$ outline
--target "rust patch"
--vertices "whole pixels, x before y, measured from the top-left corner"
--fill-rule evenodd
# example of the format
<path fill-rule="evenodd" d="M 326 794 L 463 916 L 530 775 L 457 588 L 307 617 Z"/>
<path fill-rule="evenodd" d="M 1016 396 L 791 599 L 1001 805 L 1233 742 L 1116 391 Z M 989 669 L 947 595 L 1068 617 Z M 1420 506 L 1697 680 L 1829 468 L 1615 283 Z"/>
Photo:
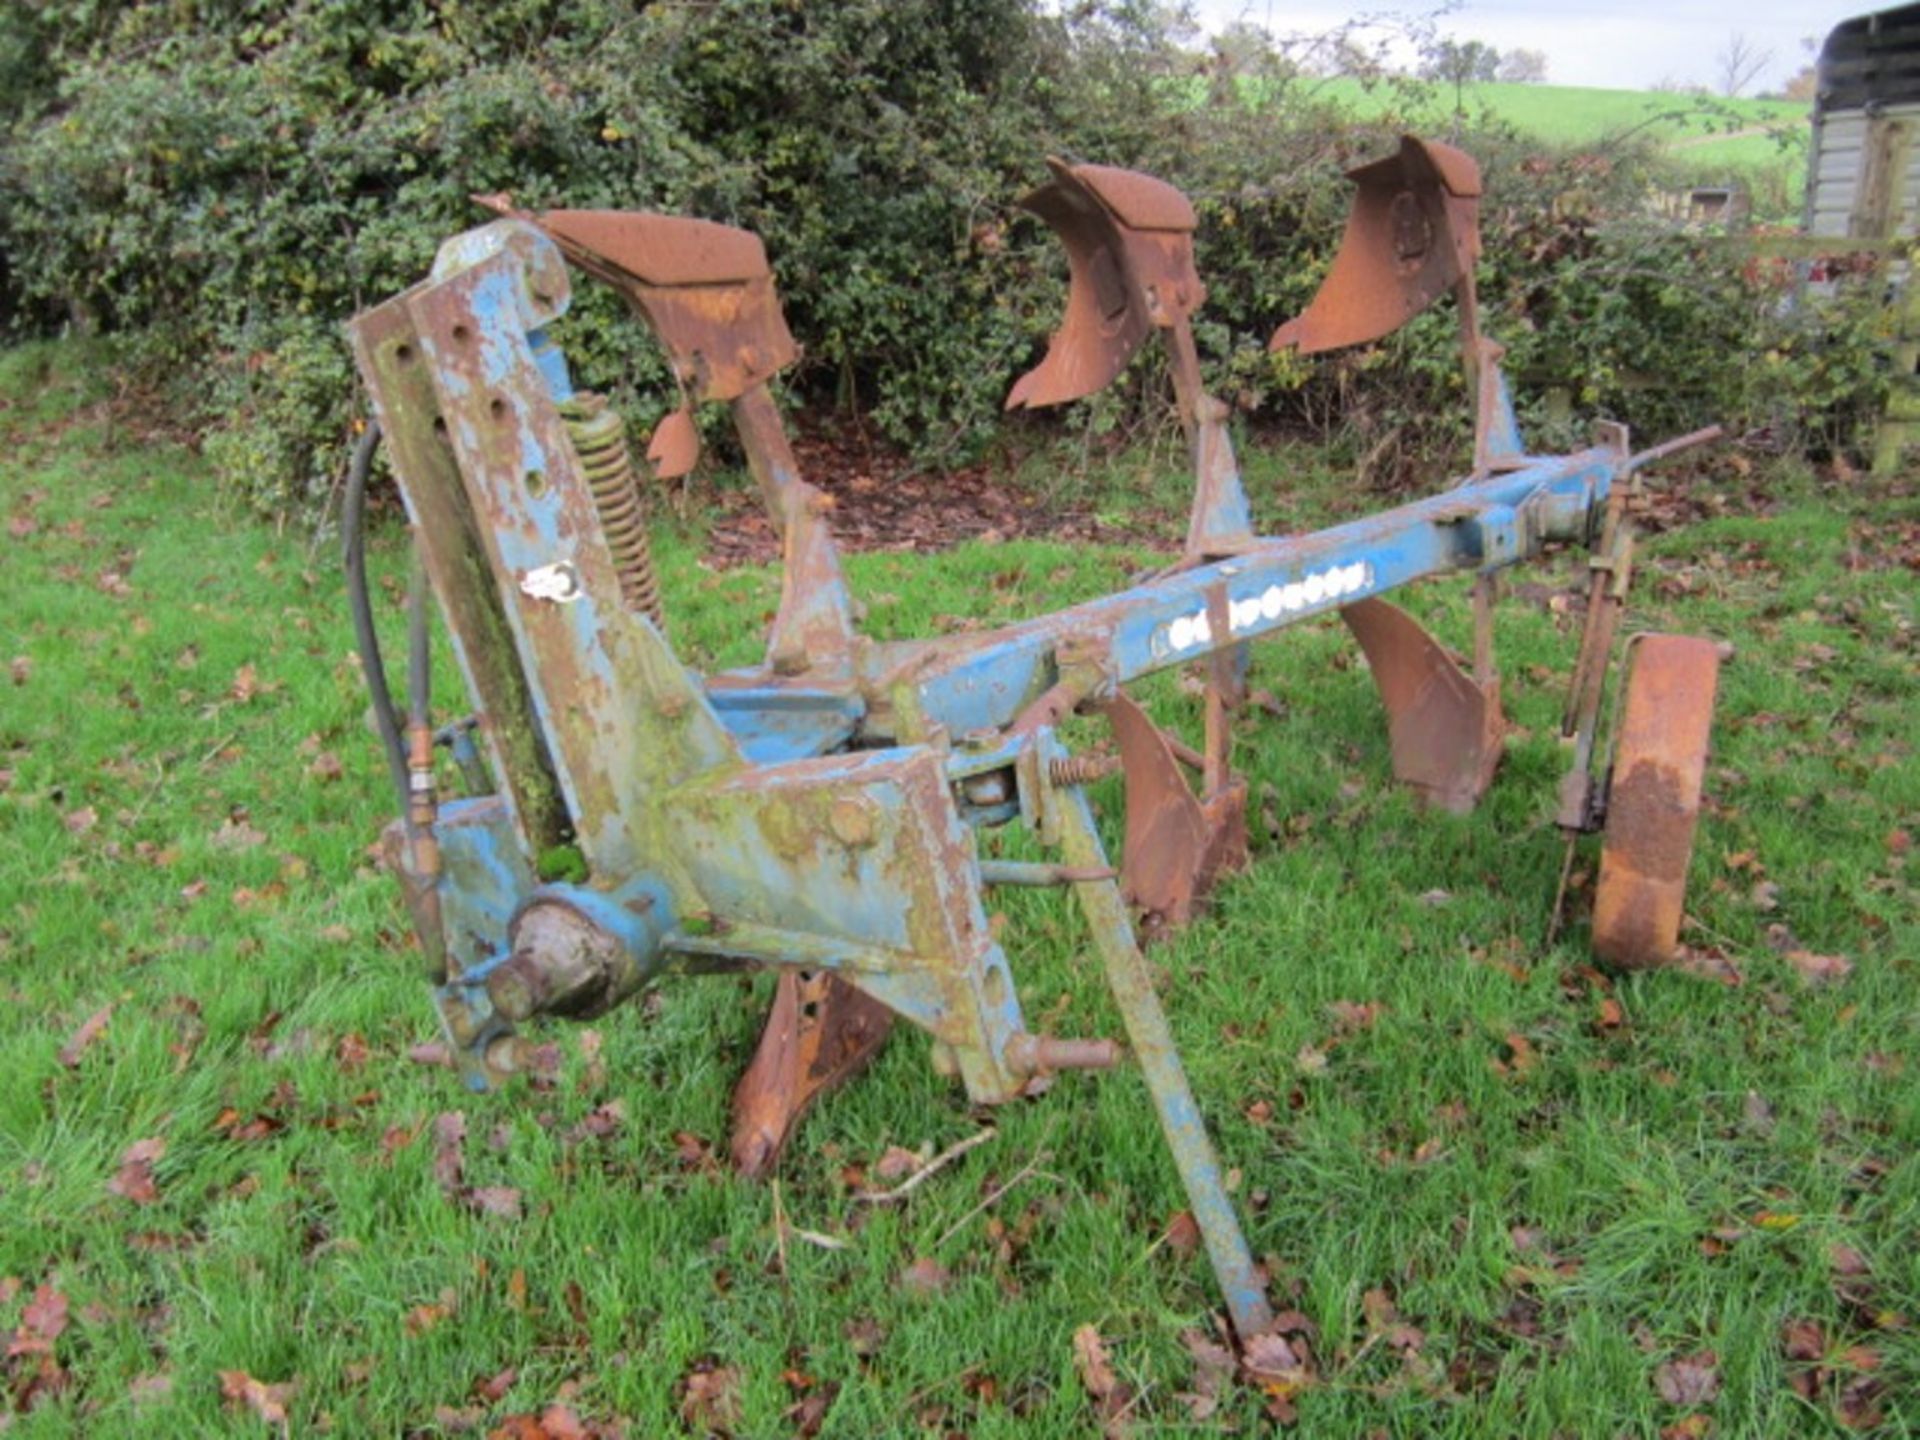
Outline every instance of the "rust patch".
<path fill-rule="evenodd" d="M 1655 876 L 1683 873 L 1690 858 L 1692 825 L 1695 813 L 1684 794 L 1680 776 L 1670 767 L 1653 761 L 1642 761 L 1625 776 L 1614 780 L 1611 796 L 1617 811 L 1611 811 L 1607 831 L 1610 844 L 1640 873 Z"/>
<path fill-rule="evenodd" d="M 1677 951 L 1687 878 L 1700 804 L 1719 661 L 1714 643 L 1693 637 L 1648 635 L 1633 645 L 1608 799 L 1600 870 L 1596 885 L 1592 925 L 1593 949 L 1601 960 L 1626 970 L 1669 964 Z"/>
<path fill-rule="evenodd" d="M 1168 183 L 1142 173 L 1095 165 L 1074 165 L 1049 157 L 1053 180 L 1023 198 L 1021 204 L 1044 220 L 1058 235 L 1069 255 L 1070 287 L 1066 312 L 1041 364 L 1018 379 L 1005 403 L 1008 410 L 1056 405 L 1094 393 L 1113 380 L 1152 330 L 1184 323 L 1206 296 L 1193 260 L 1194 212 L 1186 197 Z"/>
<path fill-rule="evenodd" d="M 1327 277 L 1305 312 L 1276 330 L 1268 348 L 1277 351 L 1296 346 L 1303 355 L 1376 340 L 1392 332 L 1460 283 L 1470 284 L 1480 249 L 1478 218 L 1481 188 L 1478 166 L 1467 154 L 1445 144 L 1403 135 L 1398 153 L 1348 172 L 1357 187 L 1343 238 Z"/>
<path fill-rule="evenodd" d="M 753 1058 L 736 1087 L 732 1103 L 733 1126 L 729 1150 L 735 1167 L 749 1179 L 770 1176 L 799 1120 L 814 1101 L 855 1074 L 871 1060 L 889 1035 L 894 1017 L 884 1005 L 825 971 L 784 971 L 778 979 L 775 1000 Z"/>

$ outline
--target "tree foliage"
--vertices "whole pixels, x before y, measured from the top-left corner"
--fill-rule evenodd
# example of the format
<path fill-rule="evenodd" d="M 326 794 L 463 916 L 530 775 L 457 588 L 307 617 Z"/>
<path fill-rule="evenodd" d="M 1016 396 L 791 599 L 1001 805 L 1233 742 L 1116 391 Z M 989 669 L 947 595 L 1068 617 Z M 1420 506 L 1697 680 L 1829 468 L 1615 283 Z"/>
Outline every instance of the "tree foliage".
<path fill-rule="evenodd" d="M 1064 267 L 1052 238 L 1015 204 L 1053 153 L 1148 169 L 1189 190 L 1200 213 L 1199 260 L 1210 291 L 1199 334 L 1216 385 L 1256 416 L 1352 431 L 1387 424 L 1426 444 L 1456 437 L 1459 379 L 1442 317 L 1430 316 L 1387 345 L 1324 367 L 1266 355 L 1265 335 L 1309 298 L 1338 240 L 1348 192 L 1339 171 L 1391 144 L 1394 119 L 1348 123 L 1249 26 L 1217 49 L 1178 46 L 1153 0 L 1046 6 L 1034 0 L 712 0 L 704 5 L 566 0 L 0 0 L 0 314 L 17 331 L 74 326 L 121 333 L 128 358 L 170 378 L 202 427 L 216 472 L 261 505 L 296 509 L 327 493 L 358 401 L 341 322 L 425 275 L 439 241 L 481 219 L 466 197 L 504 189 L 526 204 L 665 209 L 743 225 L 764 237 L 805 360 L 789 380 L 801 400 L 853 409 L 928 461 L 963 458 L 999 435 L 1001 397 L 1059 315 Z M 1632 264 L 1605 218 L 1633 212 L 1647 176 L 1631 154 L 1595 170 L 1470 121 L 1461 140 L 1487 161 L 1490 218 L 1542 228 L 1519 244 L 1489 243 L 1489 287 L 1518 331 L 1514 352 L 1599 412 L 1692 419 L 1706 404 L 1758 404 L 1739 354 L 1764 300 L 1728 308 L 1723 286 L 1686 270 L 1700 260 L 1669 245 L 1657 304 L 1636 311 L 1606 267 Z M 663 370 L 636 324 L 602 287 L 581 284 L 566 339 L 586 383 L 620 391 L 637 422 L 672 402 Z M 1091 411 L 1097 421 L 1158 400 L 1151 362 Z M 1621 378 L 1626 355 L 1657 371 L 1685 346 L 1686 382 L 1650 394 Z"/>

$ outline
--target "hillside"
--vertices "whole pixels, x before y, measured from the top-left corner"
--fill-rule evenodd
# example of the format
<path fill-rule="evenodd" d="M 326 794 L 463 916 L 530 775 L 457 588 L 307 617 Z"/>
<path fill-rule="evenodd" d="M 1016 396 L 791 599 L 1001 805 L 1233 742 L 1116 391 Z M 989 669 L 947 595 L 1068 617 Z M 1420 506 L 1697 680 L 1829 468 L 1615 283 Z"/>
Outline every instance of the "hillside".
<path fill-rule="evenodd" d="M 1462 98 L 1469 115 L 1494 117 L 1543 142 L 1564 145 L 1600 145 L 1632 135 L 1657 136 L 1698 181 L 1716 180 L 1730 175 L 1774 171 L 1774 185 L 1796 197 L 1802 185 L 1809 132 L 1809 107 L 1803 103 L 1549 85 L 1491 83 L 1466 86 Z M 1343 105 L 1368 118 L 1397 113 L 1413 128 L 1443 131 L 1453 118 L 1455 99 L 1451 87 L 1423 84 L 1369 84 L 1343 77 L 1315 83 L 1310 93 Z"/>

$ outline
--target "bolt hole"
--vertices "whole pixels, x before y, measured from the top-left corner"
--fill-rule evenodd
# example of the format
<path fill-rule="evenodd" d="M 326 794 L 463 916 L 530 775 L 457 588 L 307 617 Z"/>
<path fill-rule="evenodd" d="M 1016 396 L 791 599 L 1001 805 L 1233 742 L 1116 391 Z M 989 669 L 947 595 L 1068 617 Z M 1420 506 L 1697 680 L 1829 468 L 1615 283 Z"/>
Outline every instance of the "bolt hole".
<path fill-rule="evenodd" d="M 526 472 L 524 479 L 524 485 L 528 494 L 534 498 L 539 499 L 547 492 L 547 479 L 544 471 L 535 469 Z"/>
<path fill-rule="evenodd" d="M 402 342 L 394 347 L 393 355 L 396 360 L 403 364 L 409 363 L 413 360 L 415 352 L 410 344 Z"/>
<path fill-rule="evenodd" d="M 507 417 L 509 408 L 506 401 L 499 396 L 495 396 L 489 402 L 488 408 L 490 416 L 497 422 L 502 421 Z"/>
<path fill-rule="evenodd" d="M 818 1002 L 810 1001 L 803 1004 L 801 1008 L 802 1017 L 810 1022 L 818 1017 L 819 1006 Z"/>
<path fill-rule="evenodd" d="M 996 1008 L 1003 1006 L 1008 999 L 1008 982 L 1005 968 L 996 964 L 988 967 L 985 972 L 983 989 L 988 1004 Z"/>
<path fill-rule="evenodd" d="M 465 324 L 456 324 L 451 331 L 451 336 L 455 342 L 464 344 L 471 338 L 471 332 Z"/>

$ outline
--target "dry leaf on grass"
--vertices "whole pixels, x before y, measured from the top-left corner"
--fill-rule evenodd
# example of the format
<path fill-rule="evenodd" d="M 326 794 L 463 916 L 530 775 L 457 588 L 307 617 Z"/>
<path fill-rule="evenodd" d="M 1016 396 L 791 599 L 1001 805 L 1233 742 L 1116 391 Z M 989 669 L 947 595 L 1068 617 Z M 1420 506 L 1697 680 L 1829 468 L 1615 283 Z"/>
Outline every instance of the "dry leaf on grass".
<path fill-rule="evenodd" d="M 6 1352 L 9 1359 L 32 1355 L 51 1355 L 56 1341 L 65 1330 L 69 1320 L 69 1303 L 66 1296 L 51 1285 L 42 1283 L 24 1308 L 19 1324 Z"/>
<path fill-rule="evenodd" d="M 1202 1237 L 1197 1221 L 1189 1210 L 1179 1210 L 1171 1216 L 1163 1233 L 1163 1239 L 1168 1248 L 1182 1258 L 1189 1257 L 1196 1253 L 1202 1241 Z"/>
<path fill-rule="evenodd" d="M 1852 961 L 1838 955 L 1822 955 L 1802 950 L 1791 950 L 1785 957 L 1805 983 L 1812 985 L 1832 984 L 1845 979 L 1853 969 Z"/>
<path fill-rule="evenodd" d="M 1236 1361 L 1231 1349 L 1210 1339 L 1199 1330 L 1190 1329 L 1183 1332 L 1180 1338 L 1194 1364 L 1194 1374 L 1191 1391 L 1178 1396 L 1194 1421 L 1208 1420 L 1218 1409 L 1220 1400 L 1236 1369 Z"/>
<path fill-rule="evenodd" d="M 899 1278 L 899 1287 L 910 1294 L 925 1296 L 935 1295 L 945 1290 L 951 1282 L 951 1272 L 934 1258 L 922 1256 L 918 1258 L 903 1270 Z"/>
<path fill-rule="evenodd" d="M 464 1170 L 463 1148 L 466 1136 L 466 1121 L 463 1112 L 443 1112 L 435 1117 L 433 1126 L 435 1149 L 433 1166 L 436 1183 L 448 1196 L 457 1196 L 463 1182 Z"/>
<path fill-rule="evenodd" d="M 738 1391 L 741 1376 L 738 1368 L 704 1362 L 684 1378 L 679 1411 L 682 1422 L 699 1433 L 729 1433 L 741 1420 L 741 1407 Z"/>
<path fill-rule="evenodd" d="M 232 851 L 256 848 L 264 844 L 267 838 L 264 832 L 252 826 L 246 816 L 241 815 L 227 818 L 212 836 L 210 842 L 214 848 Z"/>
<path fill-rule="evenodd" d="M 471 1189 L 466 1196 L 468 1202 L 478 1213 L 500 1219 L 519 1220 L 523 1211 L 521 1191 L 512 1187 L 484 1186 Z"/>
<path fill-rule="evenodd" d="M 1662 1364 L 1655 1371 L 1654 1384 L 1657 1391 L 1667 1403 L 1684 1408 L 1708 1404 L 1718 1395 L 1720 1387 L 1716 1353 L 1710 1350 Z"/>
<path fill-rule="evenodd" d="M 1084 1324 L 1075 1331 L 1072 1340 L 1074 1362 L 1083 1386 L 1094 1403 L 1103 1434 L 1112 1440 L 1129 1433 L 1124 1417 L 1132 1403 L 1132 1391 L 1115 1375 L 1105 1343 L 1094 1324 Z"/>
<path fill-rule="evenodd" d="M 154 1178 L 153 1166 L 166 1152 L 166 1141 L 158 1136 L 137 1140 L 122 1153 L 119 1170 L 108 1182 L 108 1190 L 138 1204 L 153 1204 L 160 1198 Z"/>
<path fill-rule="evenodd" d="M 59 1063 L 68 1069 L 76 1068 L 85 1053 L 105 1030 L 114 1007 L 110 1002 L 94 1012 L 84 1020 L 58 1052 Z"/>
<path fill-rule="evenodd" d="M 231 1404 L 243 1404 L 261 1420 L 284 1428 L 288 1422 L 288 1408 L 296 1388 L 295 1382 L 269 1383 L 258 1380 L 245 1371 L 219 1371 L 222 1396 Z"/>
<path fill-rule="evenodd" d="M 128 1396 L 136 1405 L 156 1402 L 170 1398 L 174 1388 L 173 1378 L 169 1373 L 159 1372 L 134 1377 L 128 1384 Z"/>
<path fill-rule="evenodd" d="M 1788 1359 L 1799 1361 L 1810 1361 L 1820 1359 L 1825 1353 L 1827 1344 L 1819 1323 L 1809 1320 L 1788 1321 L 1782 1328 L 1781 1335 L 1783 1350 Z"/>

